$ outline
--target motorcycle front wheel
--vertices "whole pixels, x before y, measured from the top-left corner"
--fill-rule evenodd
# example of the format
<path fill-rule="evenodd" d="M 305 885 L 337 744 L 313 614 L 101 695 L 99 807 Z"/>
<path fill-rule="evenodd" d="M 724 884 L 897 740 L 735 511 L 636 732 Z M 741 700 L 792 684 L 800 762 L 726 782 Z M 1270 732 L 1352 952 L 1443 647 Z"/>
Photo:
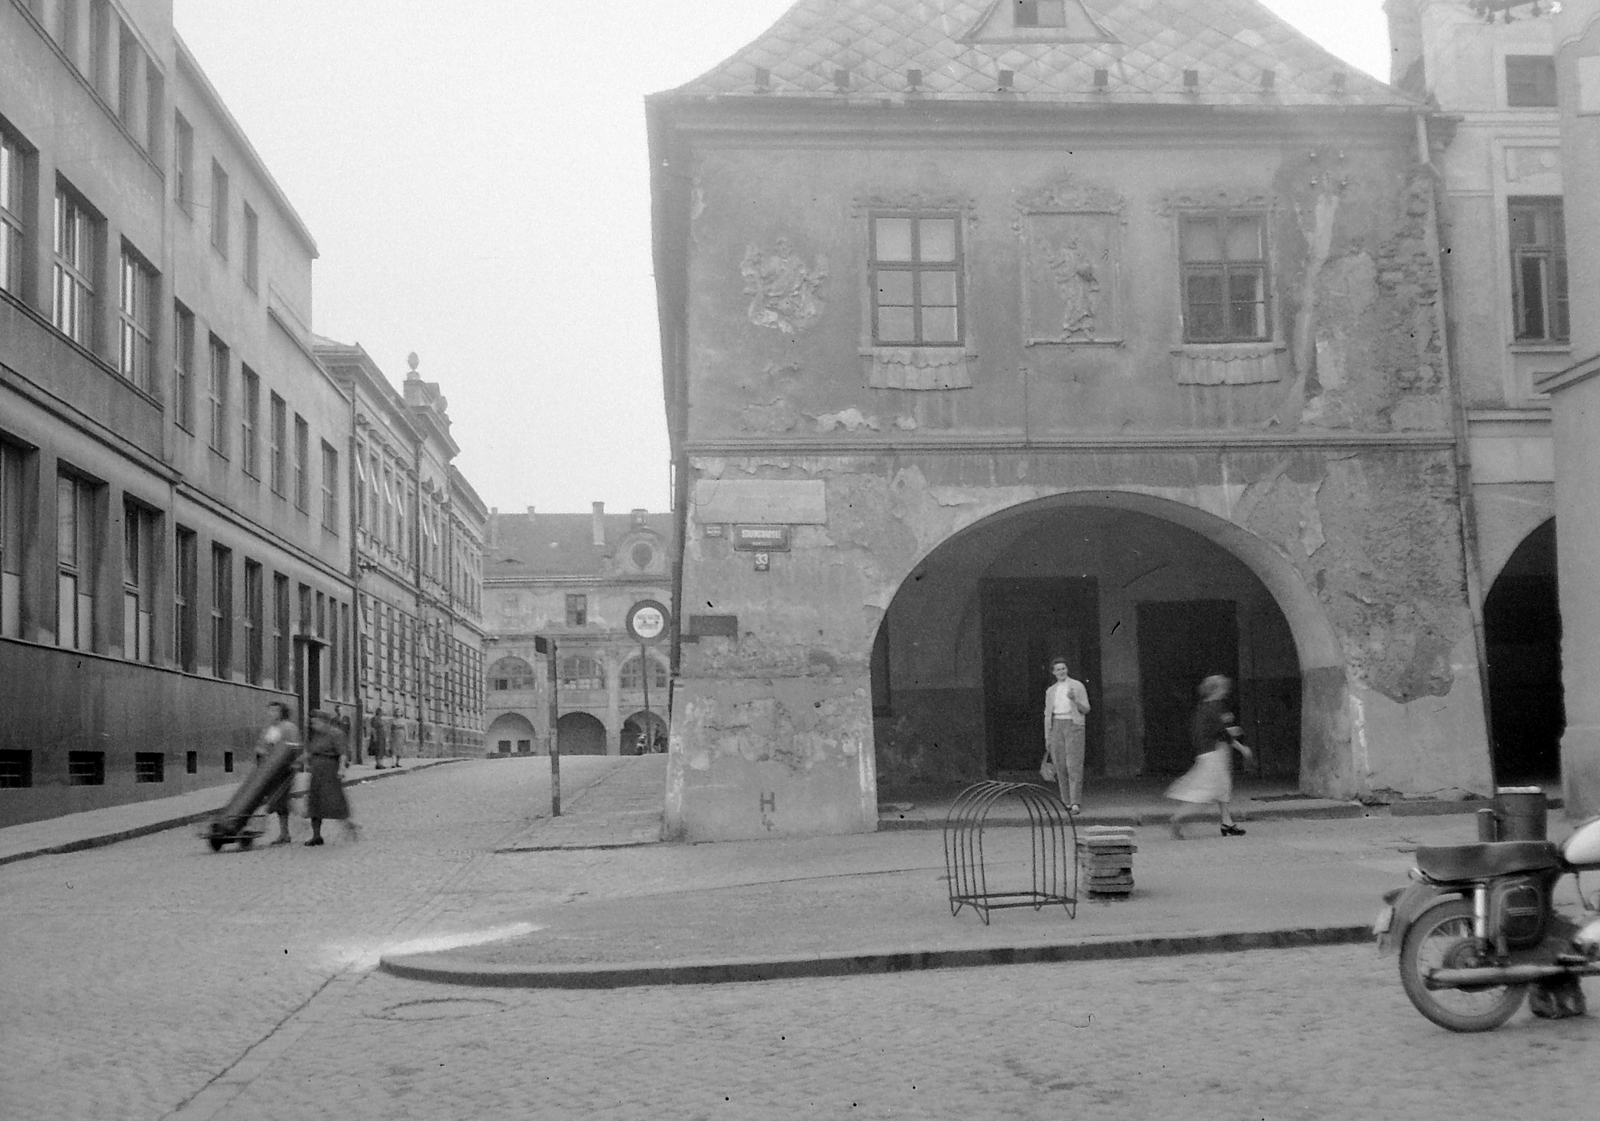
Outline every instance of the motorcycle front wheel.
<path fill-rule="evenodd" d="M 1498 985 L 1430 990 L 1423 982 L 1428 971 L 1441 968 L 1472 968 L 1491 964 L 1483 960 L 1473 935 L 1474 921 L 1472 902 L 1458 898 L 1429 910 L 1406 931 L 1400 951 L 1399 970 L 1405 992 L 1418 1011 L 1433 1023 L 1455 1032 L 1478 1032 L 1494 1030 L 1512 1017 L 1521 1005 L 1526 993 L 1526 985 Z"/>

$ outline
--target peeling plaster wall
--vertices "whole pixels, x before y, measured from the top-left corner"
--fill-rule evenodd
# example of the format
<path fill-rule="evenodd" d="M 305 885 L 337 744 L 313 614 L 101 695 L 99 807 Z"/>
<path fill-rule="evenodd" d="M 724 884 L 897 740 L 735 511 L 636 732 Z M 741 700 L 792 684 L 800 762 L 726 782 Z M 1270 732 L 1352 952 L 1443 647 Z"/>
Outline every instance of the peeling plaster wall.
<path fill-rule="evenodd" d="M 904 581 L 937 549 L 980 522 L 1036 502 L 1083 501 L 1144 511 L 1202 533 L 1245 563 L 1270 591 L 1290 625 L 1300 663 L 1302 787 L 1326 795 L 1488 788 L 1488 760 L 1467 606 L 1430 180 L 1415 163 L 1411 123 L 1353 138 L 1305 120 L 1301 134 L 1208 136 L 1204 128 L 1109 144 L 942 146 L 891 131 L 791 144 L 780 131 L 753 144 L 730 134 L 688 149 L 694 182 L 686 270 L 687 471 L 690 479 L 824 480 L 826 524 L 793 526 L 792 546 L 763 571 L 689 515 L 681 613 L 737 615 L 739 635 L 684 644 L 667 811 L 668 833 L 700 839 L 874 828 L 878 751 L 893 768 L 975 778 L 971 764 L 925 742 L 945 711 L 951 740 L 970 737 L 982 721 L 971 702 L 981 675 L 973 627 L 960 603 L 950 603 L 948 663 L 927 681 L 945 694 L 920 724 L 872 720 L 869 665 L 874 634 Z M 935 209 L 961 215 L 967 345 L 935 362 L 872 348 L 865 249 L 871 213 L 878 207 Z M 1179 214 L 1194 208 L 1244 209 L 1267 216 L 1272 330 L 1270 342 L 1224 352 L 1184 343 L 1177 249 Z M 1103 271 L 1088 341 L 1044 337 L 1027 270 L 1041 197 L 1060 210 L 1095 210 L 1117 266 Z"/>

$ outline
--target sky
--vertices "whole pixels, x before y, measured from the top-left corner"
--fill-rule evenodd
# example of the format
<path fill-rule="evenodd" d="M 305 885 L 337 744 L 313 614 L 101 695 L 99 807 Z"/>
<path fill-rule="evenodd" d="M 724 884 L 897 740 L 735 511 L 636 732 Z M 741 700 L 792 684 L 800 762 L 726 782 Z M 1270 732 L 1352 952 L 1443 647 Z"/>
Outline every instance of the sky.
<path fill-rule="evenodd" d="M 456 463 L 489 507 L 581 513 L 600 500 L 611 510 L 669 508 L 669 469 L 651 257 L 650 200 L 643 98 L 696 77 L 759 36 L 793 0 L 636 0 L 610 8 L 543 0 L 174 0 L 175 24 L 316 239 L 314 328 L 320 335 L 362 345 L 398 387 L 415 351 L 423 378 L 441 383 L 461 453 Z M 1386 79 L 1389 42 L 1380 0 L 1265 0 L 1267 7 L 1355 66 Z M 586 10 L 627 16 L 605 25 L 573 18 Z"/>

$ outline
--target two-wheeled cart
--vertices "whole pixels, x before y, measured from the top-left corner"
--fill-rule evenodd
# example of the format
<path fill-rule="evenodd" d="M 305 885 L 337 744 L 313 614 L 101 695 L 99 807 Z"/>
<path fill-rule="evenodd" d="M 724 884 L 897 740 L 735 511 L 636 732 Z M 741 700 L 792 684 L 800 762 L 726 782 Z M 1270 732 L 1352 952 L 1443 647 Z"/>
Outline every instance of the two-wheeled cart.
<path fill-rule="evenodd" d="M 278 743 L 257 765 L 222 809 L 199 825 L 198 832 L 215 853 L 232 842 L 241 850 L 248 849 L 265 830 L 266 818 L 265 807 L 292 783 L 300 748 L 293 742 Z"/>

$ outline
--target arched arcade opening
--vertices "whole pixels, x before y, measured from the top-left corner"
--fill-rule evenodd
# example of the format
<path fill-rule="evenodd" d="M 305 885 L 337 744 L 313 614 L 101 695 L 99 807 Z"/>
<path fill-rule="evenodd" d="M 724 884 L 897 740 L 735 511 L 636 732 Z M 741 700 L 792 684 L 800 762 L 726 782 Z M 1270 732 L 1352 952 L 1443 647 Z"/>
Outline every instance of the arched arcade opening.
<path fill-rule="evenodd" d="M 1490 588 L 1483 609 L 1487 654 L 1494 771 L 1497 783 L 1504 785 L 1559 782 L 1560 776 L 1560 742 L 1566 724 L 1561 655 L 1561 623 L 1557 577 L 1555 520 L 1550 518 L 1520 543 Z"/>
<path fill-rule="evenodd" d="M 557 725 L 558 747 L 561 755 L 607 755 L 607 737 L 605 725 L 598 717 L 586 712 L 569 712 L 560 717 Z"/>
<path fill-rule="evenodd" d="M 485 733 L 485 741 L 491 754 L 509 755 L 516 754 L 532 754 L 537 740 L 535 728 L 529 718 L 517 713 L 504 713 L 496 718 Z"/>
<path fill-rule="evenodd" d="M 1342 772 L 1325 730 L 1339 724 L 1345 699 L 1341 651 L 1314 596 L 1285 557 L 1229 521 L 1174 502 L 1113 491 L 1036 500 L 992 516 L 947 539 L 924 558 L 901 585 L 880 624 L 871 662 L 878 787 L 885 792 L 1034 774 L 1044 751 L 1042 710 L 1051 657 L 1064 655 L 1091 695 L 1086 764 L 1091 793 L 1096 780 L 1159 780 L 1188 768 L 1194 756 L 1187 733 L 1198 681 L 1212 672 L 1235 678 L 1237 716 L 1257 754 L 1248 775 L 1298 785 L 1308 772 Z M 1303 748 L 1306 727 L 1316 728 L 1309 757 Z"/>

